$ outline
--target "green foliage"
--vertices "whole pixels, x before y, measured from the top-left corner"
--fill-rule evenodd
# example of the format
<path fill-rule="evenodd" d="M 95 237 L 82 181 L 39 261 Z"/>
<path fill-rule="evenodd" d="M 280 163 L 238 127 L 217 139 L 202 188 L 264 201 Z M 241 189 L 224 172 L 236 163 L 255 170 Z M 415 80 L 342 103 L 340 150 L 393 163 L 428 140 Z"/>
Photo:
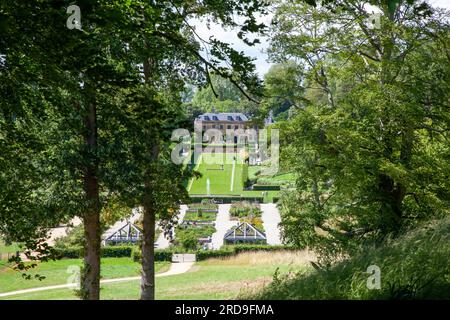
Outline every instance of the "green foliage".
<path fill-rule="evenodd" d="M 186 234 L 193 234 L 197 239 L 200 238 L 205 238 L 211 236 L 216 230 L 214 226 L 210 225 L 186 225 L 184 224 L 177 227 L 176 234 L 177 239 L 181 238 Z"/>
<path fill-rule="evenodd" d="M 253 185 L 253 190 L 264 191 L 276 190 L 280 190 L 280 185 L 274 185 L 264 184 L 260 184 L 258 183 Z"/>
<path fill-rule="evenodd" d="M 249 166 L 247 162 L 243 164 L 242 168 L 241 177 L 242 181 L 242 185 L 243 187 L 247 187 L 249 184 Z"/>
<path fill-rule="evenodd" d="M 230 211 L 230 215 L 233 217 L 243 218 L 246 217 L 261 217 L 262 213 L 261 209 L 259 204 L 255 204 L 247 201 L 242 201 L 240 202 L 236 202 L 231 205 Z"/>
<path fill-rule="evenodd" d="M 180 243 L 183 248 L 187 250 L 193 250 L 197 248 L 198 244 L 198 238 L 196 233 L 191 229 L 177 234 L 177 242 Z"/>
<path fill-rule="evenodd" d="M 303 71 L 290 86 L 298 88 L 298 96 L 286 95 L 296 106 L 288 120 L 278 122 L 275 126 L 280 129 L 281 157 L 282 166 L 294 170 L 297 178 L 295 191 L 284 193 L 281 199 L 282 225 L 284 241 L 297 245 L 307 245 L 317 250 L 328 263 L 341 254 L 350 254 L 362 242 L 399 234 L 405 229 L 427 220 L 445 216 L 450 212 L 449 157 L 450 120 L 448 111 L 450 70 L 447 49 L 443 44 L 449 40 L 448 12 L 435 10 L 419 3 L 397 6 L 393 15 L 386 6 L 373 2 L 381 12 L 380 28 L 371 28 L 367 24 L 365 8 L 358 10 L 347 1 L 338 5 L 330 1 L 327 5 L 314 7 L 303 3 L 279 0 L 276 5 L 270 53 L 276 61 L 286 62 L 293 59 L 303 66 Z M 316 31 L 317 25 L 324 26 Z"/>
<path fill-rule="evenodd" d="M 450 219 L 446 218 L 418 228 L 407 233 L 396 239 L 388 239 L 377 246 L 370 245 L 361 247 L 359 253 L 350 258 L 336 264 L 328 269 L 317 271 L 301 272 L 289 279 L 285 277 L 279 278 L 266 289 L 253 298 L 261 299 L 368 299 L 450 299 L 450 266 L 449 262 L 450 252 Z M 379 266 L 381 273 L 381 289 L 368 289 L 366 283 L 371 273 L 367 273 L 367 268 L 371 265 Z"/>
<path fill-rule="evenodd" d="M 204 212 L 200 209 L 197 211 L 187 211 L 185 216 L 183 220 L 186 221 L 207 221 L 211 222 L 216 220 L 216 217 L 217 213 L 215 212 Z"/>
<path fill-rule="evenodd" d="M 102 258 L 113 257 L 132 257 L 132 253 L 135 247 L 136 246 L 106 246 L 101 248 L 100 253 Z M 78 258 L 82 258 L 84 253 L 83 247 L 79 246 L 80 247 L 73 246 L 71 247 L 66 247 L 56 248 L 56 256 L 59 258 L 68 258 L 73 259 Z"/>
<path fill-rule="evenodd" d="M 82 247 L 85 243 L 85 238 L 83 225 L 79 225 L 70 229 L 66 236 L 59 238 L 58 237 L 55 241 L 54 247 L 57 248 L 62 248 L 78 246 Z"/>

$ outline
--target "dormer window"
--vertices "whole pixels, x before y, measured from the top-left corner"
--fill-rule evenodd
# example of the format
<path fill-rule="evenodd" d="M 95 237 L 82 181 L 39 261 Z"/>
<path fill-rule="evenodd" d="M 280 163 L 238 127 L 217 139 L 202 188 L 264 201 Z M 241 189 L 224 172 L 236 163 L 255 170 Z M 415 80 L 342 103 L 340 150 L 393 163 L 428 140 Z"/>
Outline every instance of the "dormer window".
<path fill-rule="evenodd" d="M 237 121 L 243 121 L 241 117 L 239 116 L 237 116 Z"/>
<path fill-rule="evenodd" d="M 213 120 L 216 121 L 218 121 L 218 117 L 217 116 L 213 116 Z"/>
<path fill-rule="evenodd" d="M 233 117 L 231 116 L 229 116 L 227 117 L 228 121 L 233 121 Z"/>
<path fill-rule="evenodd" d="M 206 121 L 210 121 L 210 120 L 209 116 L 204 116 L 204 120 Z"/>

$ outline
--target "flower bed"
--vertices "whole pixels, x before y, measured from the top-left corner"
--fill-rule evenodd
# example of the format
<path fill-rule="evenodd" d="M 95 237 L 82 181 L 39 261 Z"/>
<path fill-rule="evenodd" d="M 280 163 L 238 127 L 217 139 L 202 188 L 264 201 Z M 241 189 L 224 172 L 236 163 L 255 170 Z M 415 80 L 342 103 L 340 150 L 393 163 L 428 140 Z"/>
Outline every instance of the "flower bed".
<path fill-rule="evenodd" d="M 242 201 L 231 204 L 230 213 L 231 217 L 238 218 L 240 218 L 261 217 L 262 213 L 261 209 L 259 204 L 246 201 Z"/>
<path fill-rule="evenodd" d="M 185 216 L 183 220 L 187 222 L 189 221 L 198 222 L 202 221 L 207 222 L 212 222 L 216 220 L 217 211 L 211 212 L 199 210 L 197 211 L 187 211 Z"/>

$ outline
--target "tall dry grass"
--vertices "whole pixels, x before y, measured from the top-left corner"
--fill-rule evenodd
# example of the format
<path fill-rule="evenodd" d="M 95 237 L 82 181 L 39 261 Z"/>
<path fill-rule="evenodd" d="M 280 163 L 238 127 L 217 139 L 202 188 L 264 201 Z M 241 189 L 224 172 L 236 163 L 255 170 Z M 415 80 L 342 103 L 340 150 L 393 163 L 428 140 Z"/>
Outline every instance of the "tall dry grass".
<path fill-rule="evenodd" d="M 313 252 L 306 250 L 293 251 L 291 250 L 284 250 L 282 251 L 266 251 L 244 252 L 234 256 L 221 258 L 209 259 L 206 263 L 214 265 L 240 265 L 244 266 L 265 265 L 309 265 L 311 261 L 316 261 L 316 257 Z"/>

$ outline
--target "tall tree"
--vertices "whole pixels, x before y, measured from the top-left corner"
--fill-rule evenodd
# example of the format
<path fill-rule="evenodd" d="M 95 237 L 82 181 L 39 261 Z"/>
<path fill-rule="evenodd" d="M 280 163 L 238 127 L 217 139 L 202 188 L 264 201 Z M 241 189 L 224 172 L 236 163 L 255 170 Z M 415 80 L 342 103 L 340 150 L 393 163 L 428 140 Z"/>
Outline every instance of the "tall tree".
<path fill-rule="evenodd" d="M 287 241 L 310 245 L 322 250 L 326 247 L 332 256 L 349 250 L 363 239 L 377 238 L 390 234 L 397 234 L 405 227 L 448 212 L 450 198 L 446 189 L 448 167 L 445 161 L 449 151 L 448 144 L 448 49 L 444 44 L 448 36 L 448 12 L 434 9 L 422 1 L 401 1 L 393 7 L 390 1 L 349 1 L 322 1 L 314 6 L 301 2 L 278 1 L 271 52 L 275 60 L 295 60 L 305 66 L 306 74 L 299 84 L 306 89 L 304 97 L 311 103 L 305 108 L 299 108 L 295 119 L 280 125 L 286 142 L 284 157 L 298 172 L 298 193 L 286 196 L 283 207 L 284 235 Z M 371 22 L 374 18 L 368 10 L 369 3 L 378 14 L 380 24 Z M 425 63 L 432 67 L 418 72 Z"/>

